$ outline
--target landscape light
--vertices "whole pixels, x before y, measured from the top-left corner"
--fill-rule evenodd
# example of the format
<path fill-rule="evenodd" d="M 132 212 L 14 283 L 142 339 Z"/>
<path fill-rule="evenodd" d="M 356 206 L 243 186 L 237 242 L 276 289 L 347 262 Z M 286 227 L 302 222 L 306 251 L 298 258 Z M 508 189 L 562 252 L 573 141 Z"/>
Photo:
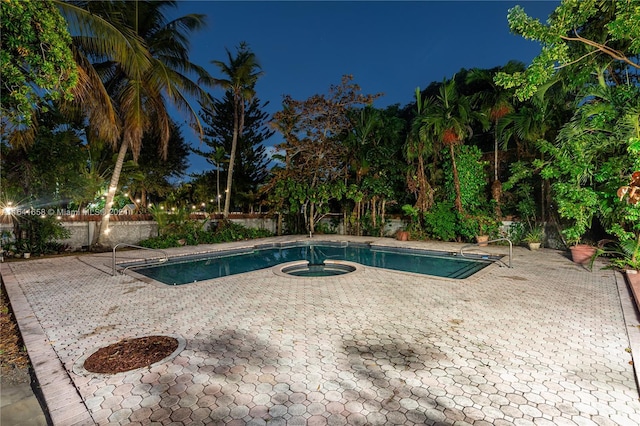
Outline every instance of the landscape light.
<path fill-rule="evenodd" d="M 63 218 L 61 216 L 57 216 L 56 218 L 57 220 L 61 220 Z"/>
<path fill-rule="evenodd" d="M 136 198 L 136 203 L 140 203 L 141 201 L 142 200 L 138 198 L 137 200 Z"/>

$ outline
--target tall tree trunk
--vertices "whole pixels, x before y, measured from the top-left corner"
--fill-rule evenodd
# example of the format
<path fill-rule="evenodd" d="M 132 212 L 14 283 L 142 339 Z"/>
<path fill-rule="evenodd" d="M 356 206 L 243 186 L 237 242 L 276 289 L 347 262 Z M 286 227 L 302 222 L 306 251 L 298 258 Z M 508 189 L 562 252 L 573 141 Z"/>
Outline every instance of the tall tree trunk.
<path fill-rule="evenodd" d="M 502 185 L 499 179 L 499 169 L 500 165 L 499 160 L 499 149 L 497 129 L 497 120 L 494 126 L 494 179 L 491 186 L 492 198 L 496 201 L 495 210 L 496 217 L 501 218 L 502 216 L 501 207 Z"/>
<path fill-rule="evenodd" d="M 239 95 L 235 95 L 234 116 L 234 131 L 232 139 L 232 147 L 230 155 L 225 198 L 224 214 L 223 215 L 224 219 L 227 219 L 229 214 L 231 193 L 233 172 L 237 148 L 238 140 L 243 131 L 245 111 L 244 100 Z"/>
<path fill-rule="evenodd" d="M 220 166 L 218 162 L 216 165 L 216 187 L 217 191 L 216 195 L 217 203 L 217 213 L 219 214 L 221 210 L 220 207 Z"/>
<path fill-rule="evenodd" d="M 232 181 L 233 172 L 234 168 L 235 158 L 237 148 L 237 144 L 239 133 L 239 124 L 237 102 L 234 111 L 234 129 L 232 139 L 232 146 L 229 161 L 229 166 L 227 176 L 227 180 L 225 194 L 225 200 L 223 216 L 224 219 L 227 219 L 229 215 Z"/>
<path fill-rule="evenodd" d="M 454 203 L 455 207 L 459 213 L 463 213 L 463 208 L 461 198 L 461 190 L 458 172 L 456 163 L 455 159 L 455 155 L 454 144 L 452 143 L 448 146 L 450 146 L 450 152 L 452 164 L 453 180 L 456 195 Z"/>
<path fill-rule="evenodd" d="M 109 235 L 110 231 L 109 226 L 110 214 L 122 169 L 128 148 L 128 142 L 124 139 L 121 144 L 116 163 L 113 172 L 106 197 L 105 206 L 97 234 L 97 238 L 95 244 L 100 247 L 105 247 L 110 245 Z"/>

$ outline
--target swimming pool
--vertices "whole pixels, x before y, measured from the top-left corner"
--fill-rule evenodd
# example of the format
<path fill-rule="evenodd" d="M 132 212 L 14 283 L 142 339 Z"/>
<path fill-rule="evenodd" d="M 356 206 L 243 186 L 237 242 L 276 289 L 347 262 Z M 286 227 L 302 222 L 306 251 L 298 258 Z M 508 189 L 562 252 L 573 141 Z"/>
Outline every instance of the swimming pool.
<path fill-rule="evenodd" d="M 136 268 L 134 264 L 124 265 L 145 276 L 169 285 L 180 285 L 273 267 L 285 263 L 305 260 L 312 264 L 319 264 L 325 261 L 346 261 L 374 267 L 456 279 L 465 279 L 494 262 L 498 258 L 485 255 L 461 257 L 454 253 L 376 246 L 359 243 L 301 242 L 289 244 L 257 246 L 252 249 L 217 252 L 170 259 L 170 261 L 156 266 L 148 266 Z"/>

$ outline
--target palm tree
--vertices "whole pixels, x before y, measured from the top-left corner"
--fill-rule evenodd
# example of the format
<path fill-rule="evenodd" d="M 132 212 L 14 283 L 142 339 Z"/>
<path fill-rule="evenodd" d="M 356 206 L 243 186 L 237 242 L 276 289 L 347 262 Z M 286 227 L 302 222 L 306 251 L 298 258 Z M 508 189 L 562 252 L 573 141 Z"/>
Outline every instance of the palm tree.
<path fill-rule="evenodd" d="M 434 155 L 438 149 L 437 144 L 437 140 L 431 136 L 428 132 L 429 127 L 425 125 L 427 117 L 429 103 L 429 99 L 423 99 L 422 94 L 419 87 L 416 90 L 416 116 L 413 121 L 407 139 L 405 146 L 405 155 L 410 163 L 416 162 L 414 170 L 410 170 L 407 176 L 407 182 L 410 190 L 416 194 L 416 200 L 415 207 L 421 211 L 426 212 L 433 206 L 435 190 L 427 177 L 427 169 L 424 163 L 428 157 Z"/>
<path fill-rule="evenodd" d="M 454 79 L 443 82 L 439 89 L 439 93 L 436 97 L 427 99 L 423 104 L 424 110 L 423 115 L 418 117 L 420 123 L 418 131 L 449 147 L 455 192 L 454 206 L 459 213 L 464 213 L 459 177 L 455 157 L 455 147 L 472 135 L 471 125 L 474 120 L 478 120 L 486 127 L 486 121 L 483 114 L 473 111 L 469 98 L 459 93 Z"/>
<path fill-rule="evenodd" d="M 220 174 L 221 164 L 228 161 L 226 152 L 223 147 L 219 146 L 210 154 L 209 160 L 213 162 L 215 166 L 216 170 L 216 190 L 217 208 L 217 212 L 220 213 Z"/>
<path fill-rule="evenodd" d="M 191 97 L 202 102 L 208 101 L 208 94 L 188 77 L 193 74 L 206 81 L 210 77 L 204 69 L 188 61 L 189 46 L 188 39 L 191 32 L 201 28 L 204 24 L 204 15 L 192 14 L 170 21 L 166 20 L 164 12 L 165 7 L 177 5 L 174 1 L 155 2 L 151 1 L 114 1 L 110 2 L 83 2 L 73 10 L 77 33 L 73 38 L 78 61 L 86 71 L 91 87 L 96 88 L 100 99 L 109 99 L 107 111 L 115 118 L 108 121 L 119 123 L 117 138 L 110 138 L 119 144 L 119 151 L 107 195 L 105 211 L 102 218 L 97 244 L 102 245 L 108 237 L 109 214 L 127 152 L 131 150 L 135 161 L 140 151 L 143 135 L 152 129 L 157 132 L 162 155 L 166 156 L 171 123 L 167 109 L 167 101 L 186 113 L 201 134 L 202 130 L 195 110 L 190 101 Z M 94 29 L 104 26 L 122 34 L 122 38 L 135 47 L 132 54 L 120 51 L 109 52 L 100 39 L 100 33 Z M 94 121 L 93 131 L 101 131 L 104 127 Z M 88 103 L 92 105 L 97 101 L 92 97 Z M 96 115 L 91 108 L 89 115 Z M 94 59 L 91 64 L 87 58 Z"/>
<path fill-rule="evenodd" d="M 221 79 L 212 79 L 206 80 L 232 93 L 234 105 L 234 126 L 231 151 L 230 153 L 225 194 L 225 200 L 223 218 L 228 218 L 230 206 L 233 173 L 239 135 L 241 135 L 244 129 L 245 111 L 246 102 L 251 100 L 255 95 L 255 85 L 258 79 L 263 73 L 260 66 L 254 53 L 250 51 L 248 46 L 244 41 L 239 45 L 235 58 L 227 48 L 228 63 L 216 60 L 212 61 L 226 77 Z"/>
<path fill-rule="evenodd" d="M 493 127 L 494 147 L 493 181 L 491 187 L 493 199 L 496 201 L 496 212 L 497 218 L 501 216 L 500 204 L 502 192 L 502 184 L 499 178 L 500 163 L 499 158 L 499 147 L 500 149 L 498 127 L 500 120 L 514 111 L 513 98 L 513 91 L 505 89 L 494 82 L 495 75 L 499 72 L 511 74 L 524 71 L 524 64 L 516 61 L 510 61 L 504 67 L 496 68 L 489 70 L 476 68 L 471 70 L 467 77 L 467 83 L 472 84 L 476 83 L 481 85 L 485 88 L 474 94 L 472 98 L 474 104 L 478 106 L 490 119 Z M 508 140 L 503 140 L 502 149 L 505 150 Z"/>

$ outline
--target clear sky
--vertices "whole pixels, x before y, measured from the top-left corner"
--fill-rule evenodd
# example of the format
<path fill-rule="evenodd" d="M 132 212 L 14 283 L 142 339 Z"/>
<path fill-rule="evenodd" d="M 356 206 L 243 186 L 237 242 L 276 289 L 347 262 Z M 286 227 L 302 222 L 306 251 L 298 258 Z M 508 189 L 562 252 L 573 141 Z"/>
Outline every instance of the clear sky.
<path fill-rule="evenodd" d="M 342 75 L 352 74 L 364 93 L 385 93 L 375 104 L 378 108 L 398 103 L 403 106 L 413 101 L 416 86 L 425 88 L 432 82 L 451 77 L 462 68 L 490 68 L 503 65 L 513 58 L 527 64 L 540 52 L 540 45 L 510 33 L 506 17 L 508 9 L 517 4 L 523 6 L 529 15 L 545 21 L 560 1 L 451 1 L 179 1 L 175 17 L 195 12 L 207 15 L 208 27 L 198 33 L 191 39 L 191 60 L 207 68 L 214 77 L 221 77 L 212 60 L 227 60 L 225 47 L 233 53 L 240 42 L 246 41 L 259 60 L 264 72 L 257 85 L 256 92 L 261 101 L 270 101 L 267 112 L 272 113 L 280 109 L 283 95 L 291 95 L 294 99 L 303 100 L 315 94 L 326 93 L 330 85 L 339 83 Z M 191 172 L 200 172 L 211 168 L 201 157 L 190 156 Z M 195 133 L 185 127 L 183 135 L 192 145 L 200 144 Z M 267 144 L 271 145 L 282 141 L 277 133 Z M 211 92 L 216 97 L 222 97 L 221 89 Z"/>

